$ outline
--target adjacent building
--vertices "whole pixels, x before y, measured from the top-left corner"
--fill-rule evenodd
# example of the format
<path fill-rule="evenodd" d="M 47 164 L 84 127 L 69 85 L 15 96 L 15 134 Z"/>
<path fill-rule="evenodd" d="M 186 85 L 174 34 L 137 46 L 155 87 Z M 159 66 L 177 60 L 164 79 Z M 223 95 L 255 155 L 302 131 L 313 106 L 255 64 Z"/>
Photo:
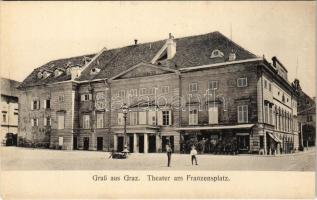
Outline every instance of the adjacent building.
<path fill-rule="evenodd" d="M 300 146 L 302 147 L 315 146 L 316 132 L 316 107 L 315 98 L 312 98 L 305 93 L 305 92 L 300 89 L 299 91 L 298 104 L 298 120 L 301 133 L 300 136 Z"/>
<path fill-rule="evenodd" d="M 34 70 L 21 84 L 20 117 L 19 136 L 35 143 L 46 143 L 51 148 L 115 151 L 122 151 L 126 137 L 129 150 L 133 152 L 145 153 L 152 152 L 164 152 L 166 143 L 170 142 L 174 152 L 188 152 L 191 145 L 197 145 L 200 151 L 206 153 L 229 152 L 270 154 L 277 153 L 288 153 L 298 149 L 299 141 L 297 121 L 297 93 L 288 80 L 286 67 L 274 56 L 271 63 L 263 57 L 259 57 L 248 51 L 218 32 L 175 39 L 170 33 L 168 39 L 140 44 L 136 39 L 133 45 L 115 49 L 102 49 L 99 53 L 52 61 Z M 129 111 L 126 117 L 122 110 L 123 103 L 129 105 Z M 126 135 L 123 133 L 126 120 Z"/>
<path fill-rule="evenodd" d="M 21 83 L 10 79 L 0 77 L 1 93 L 1 122 L 0 145 L 5 145 L 10 146 L 15 145 L 17 144 L 18 122 L 19 109 L 18 105 L 19 95 L 19 91 L 17 88 L 19 85 Z"/>

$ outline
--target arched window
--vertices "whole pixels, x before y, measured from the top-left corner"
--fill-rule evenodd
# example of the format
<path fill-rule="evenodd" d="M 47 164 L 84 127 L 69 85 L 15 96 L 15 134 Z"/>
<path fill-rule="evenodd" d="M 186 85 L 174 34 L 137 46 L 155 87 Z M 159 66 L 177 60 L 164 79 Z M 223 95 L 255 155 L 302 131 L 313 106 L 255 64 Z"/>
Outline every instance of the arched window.
<path fill-rule="evenodd" d="M 212 51 L 210 59 L 211 58 L 223 57 L 224 56 L 223 52 L 219 51 L 221 50 L 216 49 Z"/>

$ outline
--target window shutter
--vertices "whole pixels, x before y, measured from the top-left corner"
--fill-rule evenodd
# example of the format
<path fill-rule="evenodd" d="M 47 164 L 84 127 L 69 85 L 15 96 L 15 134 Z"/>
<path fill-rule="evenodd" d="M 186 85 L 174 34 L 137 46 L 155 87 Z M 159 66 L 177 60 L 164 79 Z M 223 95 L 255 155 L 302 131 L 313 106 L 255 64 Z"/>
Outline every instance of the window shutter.
<path fill-rule="evenodd" d="M 81 101 L 84 101 L 84 97 L 85 99 L 84 95 L 81 95 Z"/>
<path fill-rule="evenodd" d="M 34 110 L 33 103 L 33 101 L 31 101 L 31 110 Z"/>
<path fill-rule="evenodd" d="M 47 126 L 47 118 L 44 118 L 44 126 Z"/>
<path fill-rule="evenodd" d="M 31 124 L 33 128 L 34 125 L 34 119 L 31 119 Z"/>
<path fill-rule="evenodd" d="M 43 103 L 43 108 L 46 109 L 46 100 L 44 100 Z"/>
<path fill-rule="evenodd" d="M 92 94 L 89 94 L 89 100 L 92 100 Z"/>
<path fill-rule="evenodd" d="M 170 109 L 169 114 L 169 125 L 172 125 L 172 111 Z"/>
<path fill-rule="evenodd" d="M 38 121 L 39 122 L 37 117 L 36 121 L 36 125 L 37 127 L 39 125 Z"/>
<path fill-rule="evenodd" d="M 162 111 L 161 110 L 157 112 L 157 121 L 158 125 L 163 125 L 163 118 Z"/>
<path fill-rule="evenodd" d="M 36 101 L 38 102 L 38 106 L 37 109 L 40 109 L 40 100 Z"/>
<path fill-rule="evenodd" d="M 51 118 L 49 118 L 49 126 L 53 125 L 51 123 Z"/>

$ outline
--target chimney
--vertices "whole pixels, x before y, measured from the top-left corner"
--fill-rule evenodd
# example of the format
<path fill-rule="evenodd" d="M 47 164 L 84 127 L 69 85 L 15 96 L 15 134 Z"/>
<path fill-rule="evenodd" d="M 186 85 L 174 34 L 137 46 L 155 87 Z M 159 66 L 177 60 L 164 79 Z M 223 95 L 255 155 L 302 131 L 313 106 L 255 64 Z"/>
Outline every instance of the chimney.
<path fill-rule="evenodd" d="M 137 45 L 138 41 L 137 39 L 134 39 L 135 45 Z"/>
<path fill-rule="evenodd" d="M 169 40 L 168 38 L 166 45 L 167 43 L 167 59 L 171 59 L 175 56 L 176 52 L 176 42 L 174 41 L 174 37 L 170 32 L 169 35 Z"/>

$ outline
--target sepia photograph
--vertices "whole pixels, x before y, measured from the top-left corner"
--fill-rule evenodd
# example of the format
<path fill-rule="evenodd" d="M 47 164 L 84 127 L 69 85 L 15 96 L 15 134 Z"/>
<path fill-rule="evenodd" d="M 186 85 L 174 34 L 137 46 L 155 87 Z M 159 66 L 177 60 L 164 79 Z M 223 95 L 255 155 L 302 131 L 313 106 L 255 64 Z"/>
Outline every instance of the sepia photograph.
<path fill-rule="evenodd" d="M 191 2 L 0 2 L 0 14 L 1 118 L 0 152 L 2 181 L 11 174 L 25 173 L 29 176 L 39 173 L 58 174 L 95 171 L 88 180 L 94 182 L 120 181 L 135 182 L 174 182 L 209 182 L 233 182 L 233 178 L 224 174 L 233 172 L 258 174 L 265 173 L 271 174 L 288 173 L 308 173 L 310 181 L 306 188 L 309 193 L 298 190 L 298 195 L 286 197 L 309 197 L 314 194 L 315 182 L 311 181 L 315 174 L 316 114 L 316 78 L 315 1 L 289 2 Z M 2 188 L 3 199 L 25 197 L 36 198 L 20 187 L 25 183 L 22 175 L 15 180 L 21 184 L 14 189 Z M 204 198 L 214 197 L 200 193 L 189 197 Z M 165 175 L 165 171 L 171 174 L 186 173 L 175 178 Z M 108 192 L 109 196 L 101 195 L 97 197 L 115 198 L 115 193 Z M 140 175 L 130 175 L 126 172 L 145 173 Z M 11 191 L 23 191 L 24 197 Z M 67 197 L 60 194 L 52 197 Z M 201 173 L 206 175 L 196 175 L 190 173 Z M 91 196 L 78 196 L 85 199 Z M 111 177 L 111 173 L 120 175 Z M 208 176 L 212 172 L 219 173 Z M 123 196 L 129 198 L 136 196 Z"/>

